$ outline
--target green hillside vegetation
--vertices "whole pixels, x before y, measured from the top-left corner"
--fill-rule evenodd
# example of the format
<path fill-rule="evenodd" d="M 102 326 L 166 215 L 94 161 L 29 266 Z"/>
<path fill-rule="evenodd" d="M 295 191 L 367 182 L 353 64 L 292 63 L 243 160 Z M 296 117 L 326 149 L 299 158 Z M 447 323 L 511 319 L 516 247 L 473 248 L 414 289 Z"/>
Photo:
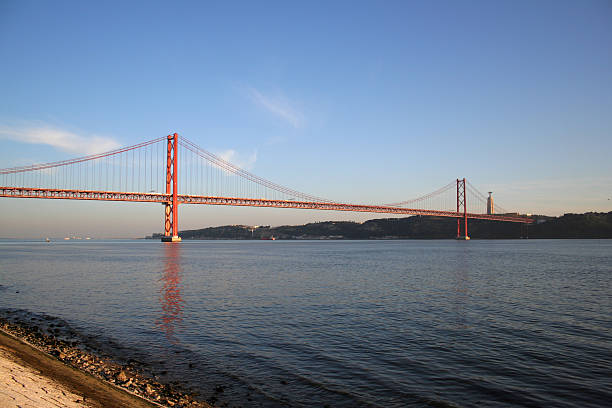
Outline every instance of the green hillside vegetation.
<path fill-rule="evenodd" d="M 184 239 L 226 239 L 243 240 L 254 239 L 258 240 L 274 238 L 279 239 L 450 239 L 456 237 L 457 221 L 453 218 L 422 216 L 414 216 L 405 218 L 396 218 L 374 219 L 361 223 L 341 221 L 318 222 L 295 226 L 263 227 L 253 227 L 241 225 L 233 225 L 181 231 L 179 235 Z M 612 238 L 612 212 L 602 213 L 568 214 L 558 217 L 535 216 L 535 223 L 526 228 L 520 224 L 481 220 L 468 220 L 468 235 L 474 239 L 518 239 L 526 235 L 530 238 Z M 147 238 L 159 239 L 162 234 L 155 234 Z"/>
<path fill-rule="evenodd" d="M 529 228 L 529 238 L 612 238 L 612 212 L 602 213 L 589 212 L 584 214 L 566 214 L 560 217 L 550 219 L 546 222 Z"/>

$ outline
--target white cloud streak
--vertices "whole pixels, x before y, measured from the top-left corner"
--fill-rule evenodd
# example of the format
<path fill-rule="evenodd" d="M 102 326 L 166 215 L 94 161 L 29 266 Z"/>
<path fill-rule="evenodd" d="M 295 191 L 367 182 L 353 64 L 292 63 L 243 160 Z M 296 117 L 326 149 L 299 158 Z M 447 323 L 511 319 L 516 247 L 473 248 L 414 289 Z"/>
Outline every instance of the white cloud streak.
<path fill-rule="evenodd" d="M 118 142 L 111 138 L 102 136 L 92 135 L 85 136 L 39 123 L 27 126 L 19 127 L 4 126 L 0 125 L 0 139 L 11 140 L 23 143 L 47 145 L 66 152 L 76 154 L 87 155 L 99 153 L 115 149 L 121 146 Z"/>
<path fill-rule="evenodd" d="M 274 96 L 265 95 L 256 89 L 251 87 L 247 89 L 249 96 L 255 104 L 264 109 L 288 123 L 295 128 L 299 128 L 303 126 L 305 121 L 303 114 L 294 108 L 290 102 L 285 97 L 276 95 Z"/>
<path fill-rule="evenodd" d="M 251 170 L 253 167 L 257 159 L 257 151 L 255 151 L 249 155 L 240 154 L 231 148 L 227 150 L 214 153 L 221 158 L 245 170 Z"/>

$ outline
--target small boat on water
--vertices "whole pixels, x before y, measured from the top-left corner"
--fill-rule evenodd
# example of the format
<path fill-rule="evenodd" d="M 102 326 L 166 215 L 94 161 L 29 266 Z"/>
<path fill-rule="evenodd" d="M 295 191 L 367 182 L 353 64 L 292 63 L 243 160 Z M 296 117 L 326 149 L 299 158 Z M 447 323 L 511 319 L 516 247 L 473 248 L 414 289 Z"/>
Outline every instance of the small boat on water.
<path fill-rule="evenodd" d="M 273 241 L 277 239 L 273 236 L 269 236 L 271 237 L 262 237 L 261 240 L 273 240 Z"/>

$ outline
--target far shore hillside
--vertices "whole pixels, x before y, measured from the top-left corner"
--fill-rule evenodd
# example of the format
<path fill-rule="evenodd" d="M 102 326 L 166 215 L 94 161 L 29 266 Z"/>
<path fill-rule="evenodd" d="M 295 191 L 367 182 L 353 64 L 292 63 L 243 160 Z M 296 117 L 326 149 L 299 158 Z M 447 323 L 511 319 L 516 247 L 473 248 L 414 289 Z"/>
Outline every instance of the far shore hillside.
<path fill-rule="evenodd" d="M 182 239 L 193 240 L 221 239 L 244 240 L 257 240 L 276 239 L 289 240 L 312 239 L 452 239 L 456 236 L 457 221 L 453 218 L 422 216 L 414 216 L 403 218 L 392 218 L 374 219 L 361 223 L 342 221 L 327 221 L 294 226 L 282 226 L 276 227 L 262 226 L 231 225 L 183 231 L 179 233 Z M 480 220 L 469 220 L 468 231 L 470 237 L 474 239 L 516 239 L 520 238 L 541 239 L 612 239 L 612 211 L 607 213 L 566 214 L 559 217 L 537 215 L 532 217 L 536 221 L 528 226 L 516 223 Z M 153 234 L 147 239 L 160 239 L 163 234 Z"/>

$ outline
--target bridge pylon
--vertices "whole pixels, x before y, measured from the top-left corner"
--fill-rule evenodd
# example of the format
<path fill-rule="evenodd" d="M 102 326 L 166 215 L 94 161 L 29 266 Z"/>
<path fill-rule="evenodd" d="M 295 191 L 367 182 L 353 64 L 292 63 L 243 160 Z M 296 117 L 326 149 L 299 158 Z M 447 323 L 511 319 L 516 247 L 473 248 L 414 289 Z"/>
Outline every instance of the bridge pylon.
<path fill-rule="evenodd" d="M 167 135 L 167 150 L 166 173 L 166 194 L 171 195 L 171 199 L 164 203 L 165 208 L 164 235 L 161 240 L 163 242 L 179 242 L 182 240 L 178 235 L 178 150 L 178 134 Z"/>
<path fill-rule="evenodd" d="M 468 234 L 467 207 L 466 183 L 466 179 L 465 178 L 461 179 L 457 179 L 457 211 L 458 215 L 457 220 L 457 240 L 469 240 L 470 238 Z M 461 236 L 461 228 L 462 220 L 464 225 L 463 234 Z M 463 216 L 460 215 L 462 208 Z"/>

